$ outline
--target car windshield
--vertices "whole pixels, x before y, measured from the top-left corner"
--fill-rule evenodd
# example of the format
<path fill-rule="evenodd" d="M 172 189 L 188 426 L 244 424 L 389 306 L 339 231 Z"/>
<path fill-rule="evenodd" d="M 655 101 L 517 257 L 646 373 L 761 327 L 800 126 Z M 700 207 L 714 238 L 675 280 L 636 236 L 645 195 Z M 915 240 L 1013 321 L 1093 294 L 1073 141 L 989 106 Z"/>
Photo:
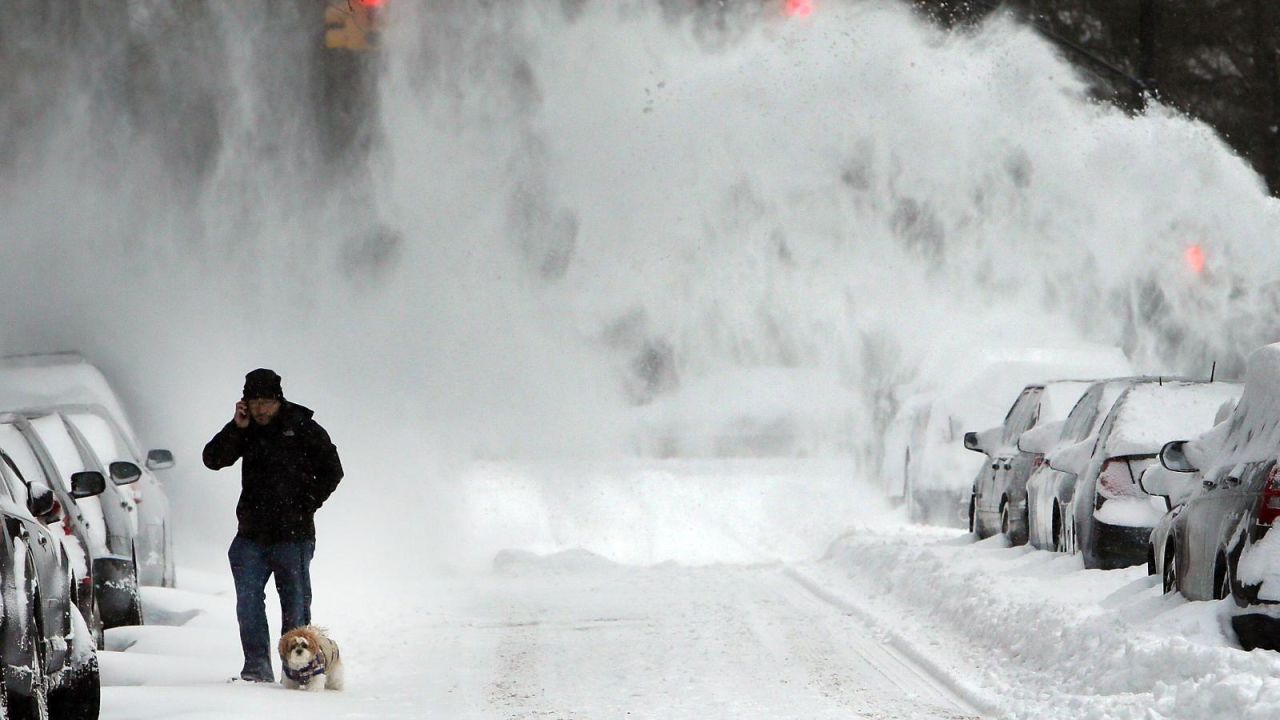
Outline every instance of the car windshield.
<path fill-rule="evenodd" d="M 1038 405 L 1044 388 L 1038 387 L 1031 387 L 1023 391 L 1009 413 L 1004 424 L 1003 444 L 1011 444 L 1022 433 L 1034 426 L 1038 419 L 1040 410 Z"/>

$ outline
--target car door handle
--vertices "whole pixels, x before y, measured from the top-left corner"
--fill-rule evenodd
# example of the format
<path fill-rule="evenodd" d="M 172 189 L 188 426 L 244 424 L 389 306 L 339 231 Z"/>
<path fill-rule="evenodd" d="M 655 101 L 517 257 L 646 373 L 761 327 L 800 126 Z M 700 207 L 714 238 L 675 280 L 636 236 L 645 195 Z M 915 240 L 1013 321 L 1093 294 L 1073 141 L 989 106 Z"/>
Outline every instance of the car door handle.
<path fill-rule="evenodd" d="M 38 538 L 38 542 L 43 546 L 47 546 L 48 540 L 46 536 L 40 535 Z"/>
<path fill-rule="evenodd" d="M 1010 470 L 1012 466 L 1011 467 L 1011 463 L 1006 462 L 1003 466 L 1004 471 L 1005 470 Z"/>

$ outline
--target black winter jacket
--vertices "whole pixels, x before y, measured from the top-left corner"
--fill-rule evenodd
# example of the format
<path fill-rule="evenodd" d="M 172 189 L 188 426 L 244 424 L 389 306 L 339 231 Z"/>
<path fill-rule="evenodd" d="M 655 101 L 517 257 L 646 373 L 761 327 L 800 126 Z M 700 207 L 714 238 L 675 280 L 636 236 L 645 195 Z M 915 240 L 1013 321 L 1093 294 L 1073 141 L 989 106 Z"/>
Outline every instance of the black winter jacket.
<path fill-rule="evenodd" d="M 224 426 L 205 447 L 202 457 L 206 466 L 214 470 L 230 466 L 243 457 L 242 490 L 237 507 L 240 536 L 261 543 L 270 543 L 300 540 L 315 540 L 314 514 L 335 489 L 344 474 L 336 448 L 325 430 L 312 419 L 313 410 L 285 401 L 270 425 L 261 426 L 252 421 L 247 429 L 238 428 L 233 421 Z"/>

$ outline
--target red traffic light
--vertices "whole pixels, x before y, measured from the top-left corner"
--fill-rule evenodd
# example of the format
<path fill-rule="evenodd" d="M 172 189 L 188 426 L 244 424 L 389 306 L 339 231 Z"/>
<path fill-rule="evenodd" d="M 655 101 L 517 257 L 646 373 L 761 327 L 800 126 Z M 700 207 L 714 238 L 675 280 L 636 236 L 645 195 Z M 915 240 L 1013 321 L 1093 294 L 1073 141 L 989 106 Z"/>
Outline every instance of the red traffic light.
<path fill-rule="evenodd" d="M 1204 251 L 1200 245 L 1192 245 L 1187 248 L 1184 255 L 1188 266 L 1197 275 L 1204 272 L 1206 262 Z"/>
<path fill-rule="evenodd" d="M 814 0 L 785 0 L 784 9 L 784 13 L 789 17 L 796 17 L 803 18 L 808 17 L 813 14 L 815 7 Z"/>

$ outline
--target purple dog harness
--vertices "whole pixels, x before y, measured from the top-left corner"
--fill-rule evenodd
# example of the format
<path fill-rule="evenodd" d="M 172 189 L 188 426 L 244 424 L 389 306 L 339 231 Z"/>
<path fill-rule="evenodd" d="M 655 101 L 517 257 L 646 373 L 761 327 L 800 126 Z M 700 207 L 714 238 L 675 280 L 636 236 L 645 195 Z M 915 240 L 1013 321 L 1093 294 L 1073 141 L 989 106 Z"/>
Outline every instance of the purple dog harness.
<path fill-rule="evenodd" d="M 318 652 L 312 661 L 302 668 L 295 670 L 289 667 L 287 663 L 282 666 L 283 674 L 289 679 L 301 685 L 307 685 L 314 677 L 325 673 L 327 663 L 322 652 Z M 335 661 L 338 655 L 335 649 Z"/>

